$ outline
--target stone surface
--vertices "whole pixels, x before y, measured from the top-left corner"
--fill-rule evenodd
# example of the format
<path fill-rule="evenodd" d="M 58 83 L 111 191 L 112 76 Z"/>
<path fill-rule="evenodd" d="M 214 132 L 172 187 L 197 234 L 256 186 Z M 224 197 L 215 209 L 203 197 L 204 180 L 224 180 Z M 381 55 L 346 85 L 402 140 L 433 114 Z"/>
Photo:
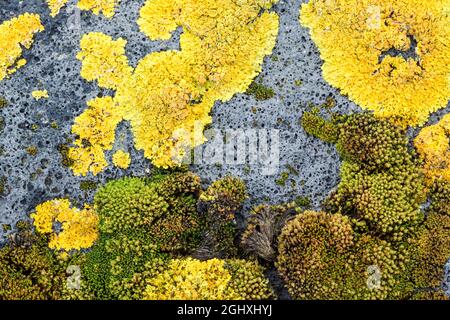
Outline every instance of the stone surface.
<path fill-rule="evenodd" d="M 151 52 L 178 48 L 179 29 L 169 42 L 150 41 L 139 31 L 136 21 L 144 0 L 122 0 L 113 19 L 97 16 L 89 12 L 80 12 L 75 9 L 75 1 L 71 0 L 56 18 L 51 18 L 43 0 L 32 0 L 22 1 L 13 0 L 0 2 L 0 22 L 26 12 L 39 13 L 46 30 L 36 35 L 33 47 L 23 54 L 29 63 L 8 79 L 0 82 L 0 95 L 6 98 L 10 105 L 0 111 L 6 125 L 0 136 L 0 145 L 4 151 L 0 158 L 0 177 L 6 177 L 6 191 L 0 197 L 0 225 L 7 224 L 14 225 L 17 220 L 27 218 L 36 205 L 44 201 L 58 197 L 69 197 L 79 204 L 92 201 L 93 191 L 80 191 L 80 182 L 90 180 L 102 183 L 109 179 L 127 175 L 145 176 L 152 167 L 150 162 L 143 158 L 142 152 L 134 150 L 128 124 L 123 122 L 118 128 L 115 149 L 120 147 L 132 153 L 132 164 L 128 170 L 121 170 L 111 167 L 97 177 L 75 177 L 70 170 L 61 164 L 62 159 L 57 148 L 71 137 L 70 131 L 74 118 L 83 112 L 86 107 L 86 101 L 100 94 L 111 94 L 105 90 L 99 89 L 95 83 L 88 83 L 80 77 L 80 63 L 75 57 L 79 49 L 79 41 L 82 34 L 94 31 L 103 32 L 114 37 L 124 37 L 128 42 L 126 49 L 131 65 L 135 66 L 140 59 Z M 280 163 L 278 173 L 271 176 L 262 175 L 259 166 L 239 165 L 192 165 L 191 169 L 202 177 L 206 183 L 227 175 L 239 176 L 246 181 L 251 198 L 246 203 L 244 213 L 255 204 L 264 202 L 277 203 L 294 200 L 298 195 L 310 197 L 315 209 L 337 183 L 340 161 L 334 147 L 307 135 L 300 125 L 299 120 L 310 104 L 322 105 L 329 96 L 336 100 L 336 106 L 330 110 L 342 113 L 359 112 L 359 108 L 322 79 L 320 67 L 322 63 L 317 49 L 311 40 L 307 29 L 301 27 L 298 21 L 299 5 L 306 0 L 282 0 L 272 9 L 280 15 L 280 29 L 276 47 L 272 56 L 267 57 L 257 81 L 273 89 L 276 95 L 271 99 L 260 102 L 245 94 L 238 94 L 230 101 L 225 103 L 217 102 L 213 110 L 213 123 L 211 127 L 219 130 L 252 128 L 261 129 L 278 129 L 280 136 Z M 51 97 L 35 102 L 30 93 L 37 89 L 47 89 Z M 290 172 L 285 187 L 276 182 L 283 172 Z M 37 146 L 38 152 L 34 157 L 25 151 L 29 146 Z M 444 112 L 440 111 L 430 122 L 435 122 Z M 7 235 L 0 227 L 0 239 Z M 110 160 L 114 150 L 108 153 Z"/>

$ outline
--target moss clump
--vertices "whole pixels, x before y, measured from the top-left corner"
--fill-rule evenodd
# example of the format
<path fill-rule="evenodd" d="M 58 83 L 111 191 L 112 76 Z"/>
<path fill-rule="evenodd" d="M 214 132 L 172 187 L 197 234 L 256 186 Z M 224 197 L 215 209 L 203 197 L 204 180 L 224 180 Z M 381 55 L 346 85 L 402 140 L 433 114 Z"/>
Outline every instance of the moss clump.
<path fill-rule="evenodd" d="M 257 100 L 259 101 L 268 100 L 274 97 L 275 93 L 273 89 L 269 87 L 267 87 L 262 84 L 255 81 L 249 86 L 249 87 L 246 92 L 247 95 L 251 95 L 252 96 Z"/>
<path fill-rule="evenodd" d="M 414 158 L 414 154 L 408 149 L 408 140 L 401 129 L 384 120 L 377 120 L 372 115 L 366 113 L 355 115 L 336 117 L 329 123 L 314 116 L 315 122 L 324 123 L 320 126 L 331 127 L 333 132 L 336 145 L 344 161 L 341 168 L 341 181 L 337 189 L 327 201 L 326 207 L 329 212 L 348 214 L 366 225 L 369 230 L 400 240 L 416 225 L 423 219 L 423 215 L 420 211 L 420 204 L 425 200 L 423 179 L 419 162 Z M 317 131 L 315 126 L 310 133 L 316 134 L 322 139 L 324 130 Z"/>
<path fill-rule="evenodd" d="M 62 291 L 66 278 L 64 266 L 48 248 L 45 239 L 37 236 L 32 233 L 30 225 L 22 222 L 17 224 L 18 232 L 12 235 L 9 244 L 0 249 L 0 300 L 39 300 L 62 299 Z"/>
<path fill-rule="evenodd" d="M 251 215 L 247 221 L 247 226 L 241 238 L 241 244 L 244 249 L 267 261 L 271 261 L 275 259 L 277 255 L 277 248 L 278 244 L 277 239 L 283 227 L 288 219 L 296 215 L 299 209 L 295 207 L 295 204 L 287 204 L 285 205 L 272 206 L 270 205 L 261 205 L 256 207 L 252 210 Z"/>
<path fill-rule="evenodd" d="M 155 243 L 164 251 L 186 251 L 196 247 L 200 241 L 199 236 L 204 223 L 197 211 L 197 196 L 200 190 L 200 178 L 190 173 L 183 174 L 175 173 L 176 174 L 154 176 L 152 179 L 126 178 L 110 182 L 101 188 L 95 196 L 95 206 L 100 218 L 100 231 L 107 234 L 132 232 L 140 232 L 150 235 Z"/>
<path fill-rule="evenodd" d="M 26 152 L 30 155 L 34 157 L 38 154 L 38 148 L 35 146 L 30 146 L 26 148 Z"/>
<path fill-rule="evenodd" d="M 221 257 L 223 258 L 235 256 L 237 253 L 237 247 L 235 244 L 237 230 L 236 225 L 236 215 L 242 207 L 243 201 L 247 198 L 246 187 L 243 181 L 237 178 L 227 176 L 220 180 L 213 182 L 206 191 L 202 193 L 200 197 L 199 208 L 205 217 L 205 222 L 207 231 L 203 241 L 208 246 L 206 251 L 204 247 L 200 251 L 203 257 Z"/>
<path fill-rule="evenodd" d="M 0 97 L 0 109 L 5 108 L 7 105 L 8 107 L 8 102 L 4 97 Z"/>
<path fill-rule="evenodd" d="M 168 257 L 158 252 L 157 246 L 152 243 L 151 239 L 143 234 L 135 232 L 133 233 L 123 233 L 112 235 L 102 235 L 101 240 L 86 257 L 86 262 L 83 267 L 83 272 L 90 288 L 98 299 L 141 299 L 145 284 L 142 278 L 147 278 L 156 274 L 164 264 Z"/>
<path fill-rule="evenodd" d="M 225 267 L 231 275 L 231 279 L 227 287 L 227 292 L 232 292 L 241 299 L 246 300 L 265 300 L 273 298 L 275 296 L 267 278 L 264 275 L 264 268 L 255 261 L 251 261 L 238 259 L 230 259 L 225 261 Z"/>
<path fill-rule="evenodd" d="M 302 208 L 306 208 L 306 209 L 310 207 L 311 205 L 311 199 L 307 196 L 297 196 L 294 201 L 297 206 Z"/>
<path fill-rule="evenodd" d="M 286 182 L 288 181 L 289 177 L 289 172 L 282 172 L 280 178 L 276 179 L 275 182 L 278 185 L 282 187 L 286 186 Z"/>

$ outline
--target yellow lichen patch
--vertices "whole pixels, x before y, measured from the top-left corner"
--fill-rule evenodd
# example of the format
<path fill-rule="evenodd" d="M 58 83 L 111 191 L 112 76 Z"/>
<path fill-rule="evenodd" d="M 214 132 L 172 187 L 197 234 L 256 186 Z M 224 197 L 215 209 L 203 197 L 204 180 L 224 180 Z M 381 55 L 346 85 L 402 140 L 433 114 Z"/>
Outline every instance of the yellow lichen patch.
<path fill-rule="evenodd" d="M 75 123 L 72 128 L 72 131 L 77 137 L 74 143 L 75 147 L 70 148 L 68 152 L 68 158 L 75 160 L 72 169 L 76 175 L 86 175 L 89 171 L 96 175 L 108 166 L 104 152 L 112 149 L 115 138 L 115 130 L 117 125 L 122 119 L 122 114 L 113 101 L 112 97 L 94 98 L 88 102 L 88 108 L 85 112 L 75 119 Z"/>
<path fill-rule="evenodd" d="M 32 95 L 35 100 L 45 99 L 49 98 L 48 91 L 46 90 L 36 90 L 32 92 Z"/>
<path fill-rule="evenodd" d="M 374 111 L 376 116 L 391 119 L 401 125 L 423 125 L 431 113 L 447 105 L 450 94 L 449 76 L 450 72 L 450 47 L 447 42 L 450 37 L 450 26 L 449 0 L 312 0 L 301 7 L 301 23 L 310 29 L 312 38 L 319 48 L 323 61 L 323 77 L 332 85 L 339 88 L 361 107 Z"/>
<path fill-rule="evenodd" d="M 95 15 L 99 15 L 101 11 L 104 16 L 108 18 L 112 18 L 114 16 L 116 7 L 120 1 L 121 0 L 79 0 L 78 5 L 78 7 L 82 10 L 91 10 Z"/>
<path fill-rule="evenodd" d="M 278 0 L 227 0 L 221 1 L 199 0 L 154 0 L 146 2 L 140 13 L 138 23 L 145 34 L 154 40 L 162 40 L 170 38 L 172 32 L 179 26 L 184 29 L 180 41 L 180 51 L 169 51 L 152 53 L 143 58 L 134 70 L 130 69 L 124 50 L 126 42 L 122 39 L 114 40 L 110 37 L 99 33 L 91 33 L 84 36 L 81 42 L 81 51 L 78 56 L 82 63 L 81 76 L 90 81 L 97 80 L 100 87 L 117 90 L 110 112 L 122 115 L 124 120 L 130 121 L 134 135 L 136 149 L 143 150 L 146 158 L 151 159 L 156 166 L 165 168 L 178 165 L 188 149 L 195 147 L 205 141 L 202 132 L 204 127 L 211 123 L 210 111 L 217 100 L 227 101 L 235 94 L 246 90 L 254 78 L 261 70 L 261 65 L 265 56 L 272 52 L 278 31 L 278 15 L 266 11 Z"/>
<path fill-rule="evenodd" d="M 22 47 L 23 47 L 29 50 L 33 42 L 33 37 L 35 33 L 40 32 L 44 30 L 44 26 L 41 24 L 39 15 L 35 14 L 26 13 L 24 14 L 4 22 L 0 25 L 0 81 L 9 75 L 14 73 L 18 69 L 26 64 L 26 59 L 19 59 L 22 54 Z"/>
<path fill-rule="evenodd" d="M 98 217 L 94 210 L 87 206 L 83 209 L 71 208 L 70 201 L 66 199 L 55 199 L 55 200 L 44 202 L 36 207 L 36 212 L 30 215 L 34 220 L 34 225 L 37 231 L 41 233 L 50 235 L 49 247 L 53 249 L 67 251 L 85 249 L 91 247 L 98 238 Z M 61 223 L 61 231 L 55 233 L 54 226 L 54 222 Z"/>
<path fill-rule="evenodd" d="M 131 162 L 131 159 L 130 154 L 122 150 L 118 150 L 113 156 L 113 164 L 117 167 L 123 169 L 127 169 L 129 166 Z"/>
<path fill-rule="evenodd" d="M 204 261 L 196 260 L 191 258 L 181 259 L 182 260 L 175 259 L 171 261 L 166 271 L 149 280 L 144 296 L 144 300 L 213 300 L 236 299 L 237 297 L 230 297 L 227 291 L 227 286 L 231 279 L 231 274 L 224 267 L 224 260 L 214 259 Z"/>
<path fill-rule="evenodd" d="M 64 6 L 65 6 L 68 1 L 69 0 L 47 0 L 47 3 L 51 13 L 50 12 L 51 17 L 55 17 L 58 13 L 59 15 L 60 9 Z"/>
<path fill-rule="evenodd" d="M 425 175 L 430 185 L 436 180 L 441 180 L 450 181 L 450 114 L 448 114 L 443 117 L 441 121 L 434 125 L 423 128 L 415 140 L 415 145 L 420 155 L 424 161 L 424 167 Z"/>

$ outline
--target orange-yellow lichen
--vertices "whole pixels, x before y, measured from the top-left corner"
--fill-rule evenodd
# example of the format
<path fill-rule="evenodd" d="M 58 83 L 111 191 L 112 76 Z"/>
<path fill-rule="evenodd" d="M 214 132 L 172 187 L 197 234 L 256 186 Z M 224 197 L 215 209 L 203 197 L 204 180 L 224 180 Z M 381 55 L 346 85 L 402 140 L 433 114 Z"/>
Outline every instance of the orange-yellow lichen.
<path fill-rule="evenodd" d="M 36 90 L 32 92 L 32 95 L 35 100 L 45 99 L 49 98 L 48 91 L 46 90 Z"/>
<path fill-rule="evenodd" d="M 391 119 L 402 125 L 423 125 L 431 113 L 447 105 L 450 94 L 450 65 L 449 61 L 450 49 L 448 42 L 450 35 L 450 23 L 449 0 L 312 0 L 307 4 L 303 4 L 301 10 L 301 23 L 310 29 L 312 38 L 319 48 L 323 61 L 323 77 L 332 85 L 339 88 L 361 107 L 374 111 L 376 116 Z"/>
<path fill-rule="evenodd" d="M 53 249 L 67 251 L 85 249 L 91 247 L 98 238 L 98 217 L 94 210 L 87 206 L 83 209 L 71 208 L 70 201 L 66 199 L 56 199 L 54 200 L 45 202 L 37 206 L 35 213 L 30 215 L 34 220 L 34 225 L 37 231 L 41 233 L 50 235 L 49 247 Z M 61 223 L 61 231 L 55 233 L 54 226 L 54 222 Z"/>
<path fill-rule="evenodd" d="M 114 16 L 116 7 L 121 0 L 79 0 L 78 5 L 77 5 L 79 9 L 88 11 L 91 10 L 95 15 L 99 15 L 101 12 L 106 18 L 111 18 Z M 47 3 L 51 12 L 50 14 L 53 18 L 59 13 L 61 8 L 67 4 L 68 0 L 47 0 Z"/>
<path fill-rule="evenodd" d="M 101 11 L 104 16 L 108 18 L 112 18 L 114 16 L 116 7 L 120 1 L 121 0 L 79 0 L 78 5 L 78 7 L 82 10 L 91 10 L 95 15 L 99 15 Z"/>
<path fill-rule="evenodd" d="M 114 153 L 113 158 L 113 164 L 117 167 L 123 169 L 127 169 L 129 166 L 131 162 L 131 159 L 130 154 L 122 150 L 118 150 L 118 151 Z"/>
<path fill-rule="evenodd" d="M 263 58 L 271 52 L 274 46 L 278 30 L 278 15 L 266 11 L 278 0 L 225 0 L 220 2 L 208 0 L 152 0 L 145 3 L 138 22 L 143 32 L 154 40 L 162 40 L 170 38 L 172 32 L 179 26 L 184 30 L 180 40 L 180 51 L 173 50 L 149 54 L 140 61 L 134 70 L 129 66 L 124 49 L 126 41 L 122 39 L 114 40 L 109 36 L 99 33 L 91 33 L 84 36 L 81 42 L 81 51 L 78 56 L 82 63 L 81 76 L 90 81 L 97 80 L 100 87 L 117 90 L 113 104 L 109 104 L 108 114 L 120 115 L 125 120 L 130 121 L 134 135 L 136 148 L 144 151 L 145 157 L 151 159 L 155 165 L 165 168 L 179 164 L 187 149 L 195 147 L 205 141 L 201 130 L 211 122 L 210 112 L 216 100 L 227 101 L 236 93 L 244 92 L 261 69 Z M 78 164 L 84 168 L 80 173 L 86 174 L 90 165 Z M 80 153 L 90 153 L 82 145 Z M 94 143 L 87 148 L 96 147 Z"/>
<path fill-rule="evenodd" d="M 35 14 L 26 13 L 7 21 L 3 22 L 0 26 L 0 81 L 9 75 L 15 72 L 26 64 L 26 60 L 22 58 L 19 59 L 22 54 L 22 47 L 29 50 L 33 42 L 33 38 L 35 33 L 43 31 L 44 27 L 41 23 L 39 15 Z"/>
<path fill-rule="evenodd" d="M 101 97 L 89 101 L 87 110 L 75 119 L 75 123 L 72 128 L 72 131 L 77 137 L 74 143 L 76 147 L 69 148 L 68 157 L 73 160 L 72 170 L 77 175 L 86 175 L 89 171 L 96 175 L 108 166 L 104 152 L 112 149 L 115 138 L 115 131 L 117 124 L 123 119 L 120 110 L 116 110 L 116 107 L 112 97 Z"/>
<path fill-rule="evenodd" d="M 448 114 L 443 117 L 441 121 L 434 125 L 423 128 L 415 140 L 415 146 L 424 162 L 424 169 L 426 178 L 430 185 L 436 180 L 450 181 L 450 114 Z"/>

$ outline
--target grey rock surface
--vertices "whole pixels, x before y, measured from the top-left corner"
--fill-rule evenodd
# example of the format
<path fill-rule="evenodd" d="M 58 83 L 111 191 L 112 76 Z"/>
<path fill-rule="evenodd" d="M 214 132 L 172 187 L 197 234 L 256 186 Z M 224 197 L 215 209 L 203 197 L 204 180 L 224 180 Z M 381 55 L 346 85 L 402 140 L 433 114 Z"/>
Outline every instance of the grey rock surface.
<path fill-rule="evenodd" d="M 4 151 L 1 157 L 0 176 L 6 177 L 6 192 L 0 199 L 0 224 L 13 224 L 18 220 L 26 217 L 38 203 L 57 197 L 69 197 L 79 204 L 92 201 L 93 192 L 80 191 L 80 181 L 90 180 L 102 183 L 107 179 L 128 175 L 143 176 L 152 164 L 133 148 L 132 137 L 127 123 L 122 123 L 117 130 L 116 148 L 125 148 L 132 153 L 133 162 L 128 170 L 119 170 L 112 167 L 96 177 L 77 177 L 67 168 L 61 164 L 62 160 L 57 148 L 71 138 L 70 131 L 74 119 L 86 109 L 86 101 L 100 94 L 112 94 L 86 81 L 80 77 L 80 62 L 76 59 L 80 37 L 86 33 L 96 31 L 103 32 L 115 38 L 122 37 L 128 41 L 126 51 L 131 64 L 135 66 L 141 58 L 152 52 L 178 48 L 180 30 L 176 31 L 171 41 L 151 41 L 140 31 L 136 22 L 145 0 L 121 1 L 115 16 L 111 19 L 75 9 L 76 1 L 72 1 L 54 18 L 50 18 L 48 8 L 42 0 L 1 2 L 0 7 L 0 21 L 6 20 L 25 12 L 39 13 L 46 30 L 37 34 L 31 50 L 25 50 L 23 56 L 29 61 L 26 66 L 0 83 L 0 95 L 6 98 L 10 105 L 0 111 L 5 120 L 5 128 L 0 140 Z M 257 81 L 273 89 L 276 94 L 271 100 L 259 101 L 246 94 L 236 94 L 232 100 L 225 103 L 217 102 L 212 112 L 213 120 L 212 128 L 221 130 L 234 129 L 278 129 L 280 137 L 280 167 L 275 175 L 263 176 L 258 166 L 242 165 L 192 165 L 191 169 L 199 174 L 207 183 L 228 174 L 239 176 L 247 182 L 251 198 L 245 208 L 264 201 L 275 203 L 290 201 L 301 195 L 310 197 L 316 207 L 337 183 L 339 166 L 339 159 L 333 147 L 307 135 L 298 122 L 309 103 L 322 104 L 330 96 L 336 99 L 338 105 L 332 111 L 353 112 L 359 109 L 326 83 L 320 75 L 321 60 L 318 51 L 309 37 L 308 31 L 298 24 L 299 7 L 302 1 L 294 0 L 283 0 L 272 9 L 280 14 L 280 33 L 273 54 L 265 59 L 263 70 Z M 47 89 L 51 97 L 38 101 L 33 100 L 31 92 L 37 89 Z M 275 182 L 288 167 L 291 172 L 285 186 L 281 186 Z M 36 157 L 26 153 L 29 146 L 36 146 L 38 150 Z"/>
<path fill-rule="evenodd" d="M 98 95 L 110 93 L 82 79 L 80 75 L 80 62 L 76 59 L 81 35 L 93 31 L 103 32 L 116 38 L 122 37 L 128 40 L 126 51 L 131 64 L 135 66 L 140 59 L 152 52 L 178 48 L 179 29 L 170 41 L 151 41 L 139 30 L 136 21 L 145 0 L 122 0 L 113 19 L 82 11 L 79 16 L 75 7 L 76 0 L 71 0 L 56 18 L 51 18 L 46 4 L 43 0 L 10 1 L 0 1 L 0 22 L 26 12 L 39 13 L 46 30 L 36 35 L 33 47 L 23 52 L 28 64 L 9 78 L 0 82 L 0 96 L 4 96 L 10 105 L 0 110 L 5 123 L 4 129 L 0 136 L 0 145 L 3 150 L 0 160 L 0 177 L 6 177 L 6 190 L 0 197 L 0 226 L 8 224 L 12 226 L 20 219 L 25 219 L 38 203 L 58 197 L 69 197 L 78 204 L 92 202 L 93 191 L 80 191 L 80 182 L 90 180 L 100 183 L 110 179 L 128 175 L 145 176 L 153 165 L 133 148 L 132 137 L 127 123 L 122 123 L 117 130 L 116 148 L 124 148 L 132 154 L 133 162 L 128 170 L 119 170 L 111 167 L 96 177 L 77 177 L 67 168 L 62 165 L 62 159 L 57 149 L 59 145 L 66 143 L 75 117 L 82 113 L 86 107 L 86 101 Z M 330 110 L 342 113 L 360 112 L 359 108 L 322 79 L 320 68 L 322 64 L 318 50 L 311 40 L 307 29 L 300 26 L 298 19 L 300 4 L 306 0 L 281 0 L 273 9 L 280 15 L 280 28 L 278 40 L 272 56 L 266 57 L 262 72 L 256 80 L 273 89 L 276 95 L 271 99 L 260 102 L 245 94 L 236 94 L 230 102 L 217 102 L 212 112 L 213 118 L 212 128 L 223 130 L 243 128 L 278 129 L 280 133 L 280 164 L 278 174 L 270 176 L 262 175 L 258 166 L 238 165 L 192 165 L 191 169 L 199 174 L 207 183 L 229 174 L 240 177 L 246 181 L 251 196 L 245 207 L 247 212 L 253 205 L 264 202 L 275 203 L 291 201 L 298 196 L 308 196 L 316 209 L 338 181 L 340 161 L 334 147 L 307 135 L 298 121 L 310 104 L 321 105 L 331 96 L 338 103 Z M 48 89 L 50 99 L 35 101 L 30 94 L 34 89 Z M 290 172 L 286 185 L 282 186 L 275 181 L 286 171 Z M 36 146 L 38 151 L 34 157 L 25 151 L 29 146 Z M 0 239 L 7 234 L 0 227 Z M 430 121 L 437 121 L 442 111 Z"/>

